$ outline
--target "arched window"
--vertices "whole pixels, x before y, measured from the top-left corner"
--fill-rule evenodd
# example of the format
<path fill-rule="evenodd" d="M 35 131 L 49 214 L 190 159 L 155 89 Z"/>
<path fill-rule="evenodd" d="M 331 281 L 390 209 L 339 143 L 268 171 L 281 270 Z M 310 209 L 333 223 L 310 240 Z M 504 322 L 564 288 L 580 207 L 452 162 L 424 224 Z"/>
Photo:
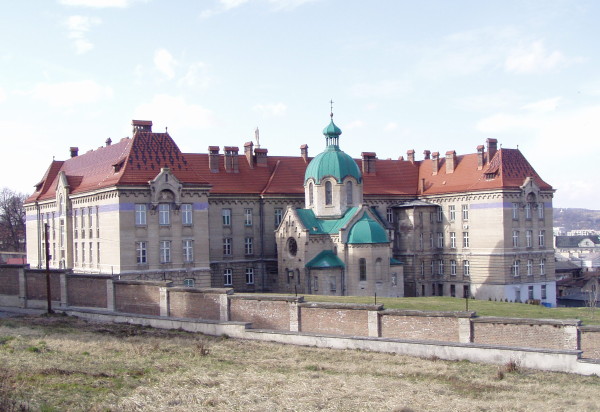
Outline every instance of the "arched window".
<path fill-rule="evenodd" d="M 328 180 L 325 184 L 325 201 L 326 205 L 331 205 L 332 203 L 332 183 L 329 181 Z"/>
<path fill-rule="evenodd" d="M 310 183 L 309 184 L 309 189 L 308 187 L 309 195 L 309 205 L 312 206 L 314 201 L 313 192 L 313 186 L 312 182 Z"/>
<path fill-rule="evenodd" d="M 346 201 L 348 205 L 352 205 L 353 203 L 353 185 L 351 181 L 348 181 L 346 184 L 346 197 L 347 197 Z"/>
<path fill-rule="evenodd" d="M 375 280 L 382 280 L 382 259 L 380 258 L 378 258 L 375 263 Z"/>
<path fill-rule="evenodd" d="M 367 276 L 366 269 L 366 259 L 364 258 L 360 258 L 359 261 L 359 281 L 366 281 Z"/>

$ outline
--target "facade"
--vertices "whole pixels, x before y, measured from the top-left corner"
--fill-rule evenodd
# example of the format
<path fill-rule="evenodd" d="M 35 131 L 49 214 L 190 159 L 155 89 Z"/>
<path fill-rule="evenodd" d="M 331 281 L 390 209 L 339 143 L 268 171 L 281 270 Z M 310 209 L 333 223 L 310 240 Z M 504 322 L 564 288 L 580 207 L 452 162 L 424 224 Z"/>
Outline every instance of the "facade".
<path fill-rule="evenodd" d="M 306 144 L 300 147 L 300 156 L 270 156 L 267 149 L 245 143 L 242 154 L 236 146 L 209 146 L 208 153 L 182 153 L 168 133 L 154 133 L 150 121 L 133 121 L 133 136 L 113 144 L 109 138 L 104 146 L 80 155 L 73 147 L 69 160 L 52 162 L 27 203 L 27 258 L 32 267 L 45 267 L 44 224 L 49 225 L 50 266 L 69 268 L 81 273 L 104 273 L 139 279 L 167 279 L 190 286 L 234 287 L 238 292 L 291 290 L 278 268 L 282 246 L 275 233 L 284 218 L 309 204 L 312 192 L 314 207 L 306 206 L 320 220 L 324 215 L 319 206 L 328 194 L 323 185 L 320 192 L 307 191 L 309 169 L 311 162 Z M 363 152 L 361 158 L 352 160 L 361 180 L 351 173 L 332 185 L 332 205 L 327 218 L 346 219 L 348 207 L 356 212 L 344 223 L 372 226 L 371 220 L 383 228 L 388 240 L 367 247 L 375 260 L 381 259 L 383 269 L 367 268 L 367 279 L 378 273 L 389 273 L 388 288 L 395 272 L 406 296 L 439 295 L 462 297 L 469 293 L 480 299 L 528 300 L 529 296 L 553 304 L 555 300 L 554 253 L 551 242 L 553 188 L 541 179 L 518 149 L 497 149 L 496 139 L 488 139 L 487 149 L 478 145 L 476 153 L 461 155 L 449 150 L 444 157 L 426 150 L 422 160 L 416 160 L 414 150 L 409 150 L 406 158 L 380 160 L 374 152 Z M 340 258 L 340 245 L 357 250 L 361 247 L 329 235 L 329 242 L 324 248 Z M 305 265 L 313 260 L 313 237 L 309 230 L 306 241 L 312 246 Z M 352 181 L 353 202 L 347 203 L 346 182 Z M 329 254 L 310 264 L 321 265 L 335 256 Z M 402 276 L 392 268 L 397 260 L 402 262 Z M 345 294 L 361 290 L 346 287 Z M 309 290 L 306 278 L 300 282 Z M 367 295 L 377 289 L 364 290 Z M 331 286 L 317 285 L 320 290 Z M 297 241 L 299 251 L 304 245 Z M 341 293 L 337 283 L 335 293 Z"/>

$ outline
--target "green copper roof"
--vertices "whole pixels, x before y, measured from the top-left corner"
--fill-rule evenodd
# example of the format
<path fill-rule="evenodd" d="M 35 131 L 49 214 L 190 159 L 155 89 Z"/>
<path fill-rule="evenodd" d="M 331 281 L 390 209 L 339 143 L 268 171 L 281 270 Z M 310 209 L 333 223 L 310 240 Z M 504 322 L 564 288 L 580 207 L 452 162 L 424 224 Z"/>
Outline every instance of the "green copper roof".
<path fill-rule="evenodd" d="M 400 261 L 392 257 L 390 259 L 390 266 L 402 265 L 404 264 Z"/>
<path fill-rule="evenodd" d="M 385 230 L 380 223 L 374 220 L 365 212 L 362 217 L 353 225 L 349 232 L 348 241 L 349 244 L 361 244 L 384 243 L 388 243 L 388 238 Z"/>
<path fill-rule="evenodd" d="M 352 176 L 359 182 L 361 182 L 362 176 L 357 163 L 349 155 L 342 151 L 335 145 L 329 145 L 326 150 L 315 157 L 308 166 L 305 172 L 305 182 L 312 177 L 318 185 L 325 176 L 332 176 L 338 183 L 342 183 L 343 179 L 348 176 Z"/>
<path fill-rule="evenodd" d="M 326 136 L 331 137 L 335 137 L 333 136 L 339 137 L 342 133 L 341 129 L 335 125 L 332 119 L 331 118 L 330 124 L 326 127 L 324 128 L 323 133 Z"/>
<path fill-rule="evenodd" d="M 305 267 L 315 269 L 322 268 L 320 269 L 329 268 L 333 268 L 337 267 L 344 268 L 345 266 L 344 264 L 334 252 L 330 250 L 323 250 L 314 258 L 305 265 Z"/>
<path fill-rule="evenodd" d="M 350 219 L 356 214 L 358 207 L 353 207 L 348 209 L 342 218 L 338 219 L 318 219 L 314 214 L 313 210 L 309 209 L 297 209 L 296 211 L 304 226 L 308 229 L 310 234 L 337 234 L 341 228 L 345 226 Z"/>

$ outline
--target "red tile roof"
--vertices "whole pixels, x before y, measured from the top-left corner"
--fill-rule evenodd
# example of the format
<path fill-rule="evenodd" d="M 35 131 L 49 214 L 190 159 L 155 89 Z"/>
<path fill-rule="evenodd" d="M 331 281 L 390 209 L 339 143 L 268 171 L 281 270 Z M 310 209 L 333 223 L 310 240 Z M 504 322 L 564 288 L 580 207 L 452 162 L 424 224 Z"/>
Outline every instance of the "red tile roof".
<path fill-rule="evenodd" d="M 225 194 L 302 195 L 305 170 L 310 160 L 306 161 L 301 157 L 267 156 L 267 166 L 249 165 L 245 154 L 238 155 L 238 172 L 225 172 L 223 153 L 218 156 L 219 173 L 210 172 L 208 154 L 183 154 L 168 133 L 153 133 L 148 130 L 138 130 L 131 139 L 125 138 L 118 142 L 63 161 L 53 161 L 27 202 L 55 198 L 59 172 L 65 172 L 72 195 L 112 186 L 145 185 L 159 173 L 161 168 L 166 167 L 184 184 L 210 185 L 210 193 Z M 541 179 L 518 149 L 499 149 L 491 161 L 481 171 L 477 169 L 477 153 L 457 156 L 453 173 L 446 173 L 445 158 L 438 159 L 439 167 L 437 175 L 432 174 L 433 159 L 412 162 L 407 160 L 376 160 L 376 173 L 363 175 L 365 195 L 418 196 L 422 180 L 425 195 L 507 188 L 517 188 L 524 183 L 525 178 L 531 177 L 542 190 L 552 190 L 551 186 Z M 363 160 L 356 160 L 360 169 Z"/>

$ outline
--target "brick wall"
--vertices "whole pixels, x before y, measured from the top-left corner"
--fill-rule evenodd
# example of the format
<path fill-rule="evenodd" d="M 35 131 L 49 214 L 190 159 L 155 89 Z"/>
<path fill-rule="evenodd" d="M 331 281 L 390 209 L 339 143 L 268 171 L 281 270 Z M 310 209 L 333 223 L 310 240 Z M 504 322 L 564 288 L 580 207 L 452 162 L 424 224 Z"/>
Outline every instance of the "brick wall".
<path fill-rule="evenodd" d="M 381 312 L 380 316 L 381 330 L 381 337 L 392 338 L 422 340 L 431 340 L 453 342 L 459 342 L 459 330 L 458 317 L 451 314 L 440 314 L 427 312 L 415 311 L 386 310 Z"/>
<path fill-rule="evenodd" d="M 290 331 L 290 302 L 296 298 L 277 297 L 245 296 L 230 296 L 230 320 L 235 321 L 248 322 L 252 323 L 252 328 L 261 329 L 268 329 Z"/>
<path fill-rule="evenodd" d="M 169 297 L 170 307 L 169 312 L 171 317 L 201 319 L 218 321 L 220 318 L 220 298 L 223 293 L 209 293 L 204 290 L 198 289 L 176 288 L 169 288 Z"/>
<path fill-rule="evenodd" d="M 126 281 L 125 281 L 114 281 L 115 307 L 116 311 L 120 312 L 153 315 L 160 315 L 160 288 L 165 282 Z"/>
<path fill-rule="evenodd" d="M 580 326 L 580 348 L 583 352 L 581 357 L 586 358 L 600 359 L 600 326 Z"/>
<path fill-rule="evenodd" d="M 25 271 L 26 281 L 26 297 L 30 300 L 46 300 L 47 296 L 46 275 L 44 271 Z M 60 273 L 56 272 L 50 272 L 50 292 L 52 301 L 61 301 Z"/>
<path fill-rule="evenodd" d="M 532 319 L 498 318 L 482 318 L 473 319 L 474 343 L 508 346 L 537 348 L 567 350 L 577 350 L 577 326 L 580 321 L 572 320 L 554 320 Z"/>
<path fill-rule="evenodd" d="M 354 336 L 369 336 L 368 323 L 368 313 L 369 311 L 359 305 L 342 305 L 319 303 L 304 303 L 299 305 L 301 322 L 300 331 L 304 332 L 345 335 Z"/>
<path fill-rule="evenodd" d="M 3 267 L 0 273 L 0 295 L 6 295 L 19 296 L 19 271 L 20 267 Z"/>
<path fill-rule="evenodd" d="M 67 287 L 68 305 L 71 306 L 87 307 L 102 308 L 107 308 L 107 277 L 96 277 L 72 275 L 67 275 Z"/>

